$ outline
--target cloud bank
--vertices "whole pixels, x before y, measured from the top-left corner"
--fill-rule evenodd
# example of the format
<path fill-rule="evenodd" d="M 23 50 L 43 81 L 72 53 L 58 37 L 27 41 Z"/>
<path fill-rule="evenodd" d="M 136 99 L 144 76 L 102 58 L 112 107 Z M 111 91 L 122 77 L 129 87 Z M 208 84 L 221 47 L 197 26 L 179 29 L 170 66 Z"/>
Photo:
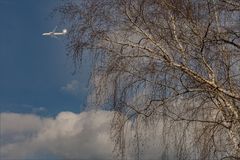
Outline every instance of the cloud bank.
<path fill-rule="evenodd" d="M 115 112 L 100 110 L 97 111 L 87 111 L 77 114 L 70 112 L 61 112 L 54 118 L 41 117 L 31 114 L 4 113 L 0 113 L 1 122 L 0 139 L 0 159 L 9 160 L 15 159 L 20 160 L 25 160 L 29 159 L 40 160 L 45 159 L 51 154 L 59 159 L 90 160 L 111 160 L 114 158 L 112 152 L 115 144 L 110 139 L 110 124 Z M 156 127 L 155 137 L 150 134 L 151 129 L 149 128 L 146 133 L 146 128 L 140 128 L 139 134 L 146 137 L 147 143 L 140 144 L 144 150 L 141 155 L 141 160 L 155 160 L 162 159 L 161 144 L 162 123 L 158 123 Z M 134 140 L 136 138 L 132 123 L 130 121 L 126 127 L 126 143 L 128 146 L 128 152 L 126 153 L 129 160 L 131 160 L 136 158 L 134 153 L 136 144 Z M 169 149 L 170 159 L 174 159 L 174 155 Z"/>
<path fill-rule="evenodd" d="M 111 119 L 113 114 L 108 111 L 91 111 L 87 112 L 83 112 L 79 114 L 75 114 L 70 112 L 60 112 L 56 118 L 42 118 L 35 115 L 27 114 L 5 113 L 0 113 L 1 123 L 1 128 L 0 132 L 1 136 L 1 143 L 0 158 L 5 160 L 16 159 L 28 159 L 35 158 L 41 159 L 41 155 L 46 154 L 55 155 L 62 158 L 70 159 L 74 159 L 95 160 L 93 159 L 103 160 L 112 159 L 112 154 L 113 144 L 110 140 L 109 136 Z"/>

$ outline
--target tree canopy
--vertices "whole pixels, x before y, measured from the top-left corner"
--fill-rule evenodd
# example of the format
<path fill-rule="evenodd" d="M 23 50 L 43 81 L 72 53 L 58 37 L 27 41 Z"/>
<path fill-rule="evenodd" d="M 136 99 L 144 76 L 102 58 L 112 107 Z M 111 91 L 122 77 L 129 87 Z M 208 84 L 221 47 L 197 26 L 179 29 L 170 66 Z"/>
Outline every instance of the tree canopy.
<path fill-rule="evenodd" d="M 112 124 L 112 138 L 115 143 L 115 152 L 118 158 L 123 159 L 127 158 L 128 143 L 126 141 L 126 127 L 130 121 L 135 131 L 135 147 L 136 159 L 141 159 L 141 150 L 147 139 L 143 140 L 144 134 L 139 134 L 139 129 L 145 127 L 145 135 L 158 123 L 163 123 L 161 137 L 155 137 L 163 140 L 161 141 L 165 149 L 161 151 L 162 159 L 168 159 L 171 150 L 175 150 L 174 159 L 240 159 L 240 153 L 240 22 L 240 1 L 235 0 L 107 0 L 83 0 L 79 1 L 69 0 L 55 10 L 62 18 L 63 22 L 70 27 L 67 46 L 75 64 L 79 62 L 83 54 L 93 55 L 95 61 L 91 79 L 92 89 L 92 100 L 96 105 L 105 107 L 116 112 Z"/>

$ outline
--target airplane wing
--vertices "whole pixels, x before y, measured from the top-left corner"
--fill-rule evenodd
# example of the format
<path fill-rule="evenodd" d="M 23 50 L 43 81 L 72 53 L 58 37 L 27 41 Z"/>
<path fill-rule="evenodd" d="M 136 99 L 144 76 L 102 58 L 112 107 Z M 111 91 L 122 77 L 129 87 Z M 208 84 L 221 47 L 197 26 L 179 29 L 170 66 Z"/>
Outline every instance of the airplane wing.
<path fill-rule="evenodd" d="M 56 32 L 57 26 L 53 29 L 53 31 L 51 32 Z"/>

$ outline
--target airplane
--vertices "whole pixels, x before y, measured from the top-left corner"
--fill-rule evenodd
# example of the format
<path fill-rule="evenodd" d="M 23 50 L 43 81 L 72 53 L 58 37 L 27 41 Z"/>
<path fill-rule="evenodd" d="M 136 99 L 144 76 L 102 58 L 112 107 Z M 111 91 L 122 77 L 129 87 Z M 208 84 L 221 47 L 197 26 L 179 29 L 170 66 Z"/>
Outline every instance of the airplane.
<path fill-rule="evenodd" d="M 45 36 L 52 36 L 50 37 L 59 38 L 56 36 L 59 36 L 67 34 L 67 29 L 63 29 L 62 32 L 56 32 L 57 26 L 56 26 L 52 32 L 43 33 L 42 35 Z"/>

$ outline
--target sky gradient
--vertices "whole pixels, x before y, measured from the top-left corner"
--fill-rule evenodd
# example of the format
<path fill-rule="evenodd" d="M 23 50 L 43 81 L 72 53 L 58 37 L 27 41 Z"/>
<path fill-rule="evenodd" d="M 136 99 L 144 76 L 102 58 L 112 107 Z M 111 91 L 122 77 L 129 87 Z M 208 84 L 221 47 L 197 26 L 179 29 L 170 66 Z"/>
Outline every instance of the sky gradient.
<path fill-rule="evenodd" d="M 87 88 L 87 79 L 89 72 L 90 65 L 84 63 L 82 68 L 74 75 L 72 75 L 74 68 L 71 59 L 66 56 L 65 42 L 63 37 L 57 39 L 49 37 L 45 37 L 40 34 L 50 31 L 58 24 L 58 19 L 50 16 L 51 10 L 61 2 L 57 0 L 25 0 L 21 1 L 17 0 L 0 0 L 0 18 L 2 21 L 0 27 L 1 32 L 0 41 L 0 112 L 34 113 L 46 116 L 51 116 L 55 115 L 61 111 L 66 110 L 74 112 L 80 112 L 86 104 Z M 60 31 L 63 28 L 57 27 Z"/>
<path fill-rule="evenodd" d="M 58 160 L 63 158 L 63 155 L 50 151 L 50 148 L 43 150 L 51 143 L 47 140 L 52 137 L 48 135 L 40 142 L 35 143 L 37 138 L 43 136 L 39 131 L 50 125 L 48 122 L 55 121 L 56 117 L 65 111 L 74 115 L 81 112 L 85 107 L 87 103 L 89 70 L 91 66 L 88 59 L 88 63 L 83 62 L 82 68 L 73 75 L 75 69 L 71 59 L 66 56 L 65 41 L 64 37 L 54 38 L 42 36 L 42 33 L 52 31 L 59 22 L 57 18 L 50 16 L 52 10 L 61 2 L 58 0 L 0 0 L 0 17 L 1 21 L 0 28 L 1 32 L 0 41 L 0 131 L 0 159 L 37 160 Z M 53 139 L 53 146 L 57 142 L 62 143 L 66 142 L 63 138 Z M 56 134 L 60 132 L 57 128 L 53 128 Z M 62 118 L 69 119 L 64 113 Z M 63 30 L 59 25 L 58 30 Z M 66 147 L 68 151 L 72 147 Z"/>

